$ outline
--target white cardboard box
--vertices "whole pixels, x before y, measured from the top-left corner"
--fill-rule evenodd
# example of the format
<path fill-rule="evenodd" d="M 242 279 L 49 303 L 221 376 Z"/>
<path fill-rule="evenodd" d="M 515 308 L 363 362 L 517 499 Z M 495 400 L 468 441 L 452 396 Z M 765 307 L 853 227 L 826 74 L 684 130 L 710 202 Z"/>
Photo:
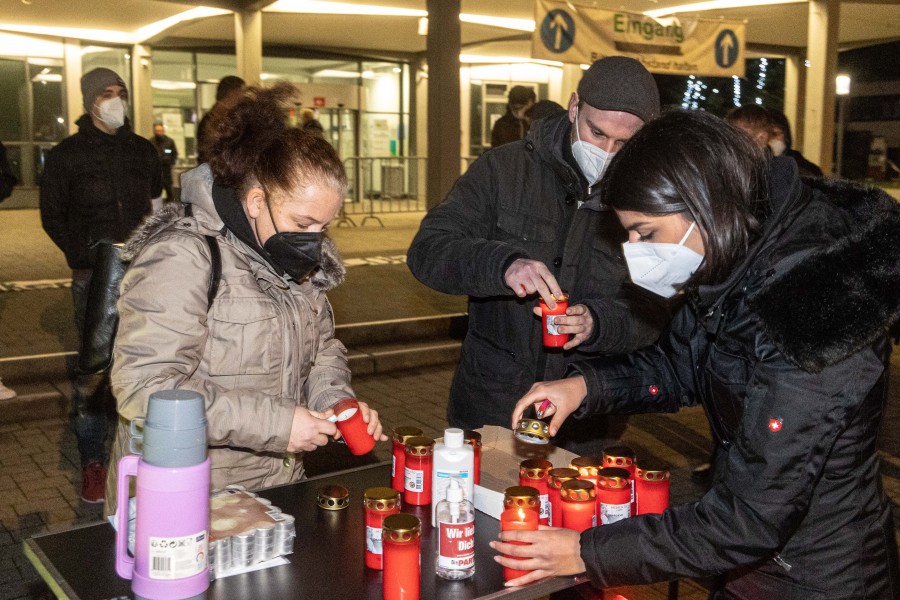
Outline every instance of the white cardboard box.
<path fill-rule="evenodd" d="M 542 445 L 530 444 L 517 439 L 512 430 L 498 426 L 485 426 L 478 430 L 482 436 L 482 447 L 480 469 L 480 484 L 475 486 L 474 503 L 476 509 L 498 520 L 503 510 L 503 501 L 505 488 L 519 484 L 519 465 L 523 460 L 540 458 L 549 460 L 555 468 L 568 467 L 571 460 L 578 456 L 564 449 L 555 447 L 551 444 Z"/>

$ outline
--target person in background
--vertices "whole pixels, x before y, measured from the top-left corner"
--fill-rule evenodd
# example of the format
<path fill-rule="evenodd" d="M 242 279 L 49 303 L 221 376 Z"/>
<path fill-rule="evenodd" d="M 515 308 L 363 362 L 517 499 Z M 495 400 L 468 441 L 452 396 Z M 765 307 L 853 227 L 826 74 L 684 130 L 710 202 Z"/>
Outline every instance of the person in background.
<path fill-rule="evenodd" d="M 172 168 L 177 163 L 178 155 L 177 147 L 174 141 L 165 134 L 165 127 L 162 123 L 158 122 L 153 124 L 154 135 L 151 141 L 156 149 L 161 163 L 163 187 L 166 194 L 166 202 L 171 202 L 175 200 L 173 193 L 173 185 Z"/>
<path fill-rule="evenodd" d="M 0 141 L 0 203 L 11 195 L 14 187 L 18 181 L 13 173 L 7 158 L 7 154 L 5 146 Z M 14 390 L 3 384 L 1 377 L 0 380 L 0 401 L 5 400 L 10 400 L 16 398 L 17 394 Z"/>
<path fill-rule="evenodd" d="M 208 112 L 204 114 L 197 126 L 196 142 L 197 146 L 197 164 L 203 164 L 209 160 L 209 140 L 210 129 L 215 129 L 217 120 L 223 117 L 235 103 L 239 100 L 246 85 L 245 81 L 239 77 L 231 75 L 222 78 L 217 85 L 216 92 L 216 102 Z"/>
<path fill-rule="evenodd" d="M 316 112 L 313 108 L 305 107 L 301 109 L 300 117 L 301 123 L 301 128 L 308 133 L 324 138 L 324 129 L 321 123 L 316 117 Z"/>
<path fill-rule="evenodd" d="M 85 114 L 77 120 L 78 132 L 62 141 L 48 153 L 40 187 L 40 212 L 44 230 L 64 254 L 72 272 L 72 295 L 76 328 L 80 339 L 83 330 L 88 288 L 94 260 L 92 244 L 103 239 L 123 242 L 151 211 L 152 200 L 160 197 L 162 188 L 162 169 L 153 144 L 132 132 L 127 116 L 128 91 L 124 82 L 113 70 L 98 67 L 81 77 L 81 86 Z M 112 405 L 107 374 L 93 375 L 73 374 L 72 419 L 83 467 L 81 497 L 85 502 L 102 502 L 108 454 L 106 443 L 110 428 L 108 421 Z"/>
<path fill-rule="evenodd" d="M 540 100 L 525 111 L 525 117 L 529 124 L 529 127 L 533 125 L 535 121 L 548 116 L 561 113 L 567 111 L 564 107 L 554 101 L 548 100 Z"/>
<path fill-rule="evenodd" d="M 565 111 L 538 120 L 525 139 L 484 152 L 457 182 L 445 200 L 427 213 L 410 247 L 407 262 L 413 275 L 427 286 L 447 294 L 468 294 L 468 330 L 450 393 L 447 418 L 451 426 L 465 429 L 507 424 L 516 402 L 535 381 L 562 377 L 568 363 L 593 353 L 625 352 L 653 342 L 670 317 L 668 303 L 630 284 L 620 249 L 626 235 L 599 192 L 599 182 L 611 157 L 646 123 L 657 117 L 660 111 L 658 90 L 651 74 L 637 61 L 623 56 L 600 59 L 586 70 Z M 625 424 L 623 418 L 599 418 L 567 425 L 557 443 L 579 454 L 595 453 L 618 438 Z M 565 316 L 554 317 L 560 333 L 573 335 L 561 351 L 542 348 L 542 321 L 535 313 L 541 298 L 553 309 L 562 292 L 568 293 L 569 305 Z"/>
<path fill-rule="evenodd" d="M 523 139 L 529 130 L 529 122 L 525 117 L 525 112 L 535 104 L 536 95 L 532 87 L 517 85 L 511 88 L 508 95 L 507 112 L 495 122 L 491 134 L 491 148 L 496 148 L 504 144 Z"/>
<path fill-rule="evenodd" d="M 645 126 L 613 161 L 601 190 L 630 234 L 624 252 L 633 281 L 663 294 L 678 288 L 690 298 L 658 343 L 629 354 L 576 363 L 564 380 L 536 384 L 517 404 L 513 418 L 543 399 L 550 399 L 551 435 L 568 419 L 599 413 L 677 412 L 681 407 L 703 404 L 719 453 L 710 490 L 698 501 L 670 507 L 664 513 L 640 515 L 579 532 L 562 529 L 502 533 L 492 548 L 523 561 L 497 557 L 500 564 L 534 572 L 509 583 L 517 586 L 547 576 L 586 573 L 601 588 L 677 579 L 724 576 L 725 589 L 715 598 L 856 600 L 900 598 L 900 573 L 891 504 L 883 491 L 877 437 L 888 397 L 890 343 L 887 328 L 900 317 L 900 205 L 880 190 L 820 179 L 800 180 L 795 162 L 785 157 L 770 159 L 744 135 L 703 111 L 676 111 Z"/>
<path fill-rule="evenodd" d="M 800 151 L 792 149 L 792 137 L 790 124 L 785 114 L 774 109 L 768 109 L 771 123 L 771 132 L 769 146 L 774 156 L 788 156 L 796 162 L 801 176 L 810 177 L 823 177 L 823 172 L 819 167 L 804 157 Z"/>
<path fill-rule="evenodd" d="M 191 217 L 181 216 L 176 204 L 148 219 L 127 243 L 123 255 L 131 261 L 122 283 L 111 379 L 120 419 L 112 455 L 117 459 L 129 451 L 129 420 L 145 414 L 149 395 L 158 390 L 180 389 L 197 391 L 205 396 L 212 487 L 239 484 L 251 489 L 292 482 L 304 476 L 303 453 L 324 445 L 338 433 L 329 407 L 354 395 L 344 345 L 336 339 L 333 312 L 325 293 L 343 281 L 345 269 L 335 246 L 323 232 L 339 212 L 347 187 L 346 173 L 336 151 L 324 140 L 288 125 L 286 110 L 299 91 L 287 83 L 267 89 L 248 88 L 211 133 L 209 162 L 182 175 L 182 203 L 192 205 Z M 215 236 L 221 255 L 221 278 L 216 299 L 208 300 L 211 253 L 204 236 Z M 386 440 L 377 412 L 360 401 L 362 416 L 375 440 Z M 114 511 L 116 477 L 111 468 L 107 488 L 107 513 Z"/>
<path fill-rule="evenodd" d="M 765 151 L 769 150 L 768 144 L 772 134 L 772 119 L 768 110 L 756 104 L 749 104 L 733 109 L 726 115 L 725 120 L 731 125 L 745 132 L 759 148 Z"/>

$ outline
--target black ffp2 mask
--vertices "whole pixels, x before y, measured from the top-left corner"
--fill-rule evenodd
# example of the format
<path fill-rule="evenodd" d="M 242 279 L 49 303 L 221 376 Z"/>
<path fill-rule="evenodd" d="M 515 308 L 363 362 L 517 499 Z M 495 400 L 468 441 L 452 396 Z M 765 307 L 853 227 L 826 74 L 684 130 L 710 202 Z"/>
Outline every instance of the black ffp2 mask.
<path fill-rule="evenodd" d="M 323 236 L 323 232 L 278 232 L 273 235 L 264 243 L 263 247 L 270 256 L 273 262 L 295 281 L 301 282 L 320 266 L 321 258 L 321 252 Z"/>

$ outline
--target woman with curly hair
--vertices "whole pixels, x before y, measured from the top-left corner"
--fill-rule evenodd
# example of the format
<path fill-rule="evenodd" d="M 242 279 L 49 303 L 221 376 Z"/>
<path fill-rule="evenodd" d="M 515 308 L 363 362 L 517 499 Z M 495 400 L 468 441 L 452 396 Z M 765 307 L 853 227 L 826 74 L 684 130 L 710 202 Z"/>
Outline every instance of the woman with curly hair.
<path fill-rule="evenodd" d="M 337 215 L 347 188 L 346 174 L 337 153 L 325 140 L 288 125 L 285 110 L 298 91 L 284 83 L 270 89 L 250 88 L 211 132 L 210 161 L 182 176 L 182 197 L 188 216 L 166 208 L 144 223 L 126 245 L 124 256 L 132 260 L 122 283 L 118 307 L 120 316 L 111 377 L 120 417 L 112 464 L 129 450 L 129 420 L 146 413 L 149 395 L 158 390 L 177 389 L 199 391 L 206 399 L 213 488 L 239 483 L 250 489 L 286 483 L 303 477 L 303 452 L 314 450 L 338 434 L 329 407 L 354 395 L 344 346 L 335 338 L 333 313 L 325 292 L 342 282 L 345 270 L 334 244 L 323 232 Z M 214 299 L 208 298 L 213 251 L 203 236 L 214 236 L 221 255 L 221 279 Z M 361 401 L 360 406 L 369 431 L 376 439 L 385 440 L 377 413 Z M 116 473 L 111 468 L 107 483 L 107 510 L 112 513 Z"/>

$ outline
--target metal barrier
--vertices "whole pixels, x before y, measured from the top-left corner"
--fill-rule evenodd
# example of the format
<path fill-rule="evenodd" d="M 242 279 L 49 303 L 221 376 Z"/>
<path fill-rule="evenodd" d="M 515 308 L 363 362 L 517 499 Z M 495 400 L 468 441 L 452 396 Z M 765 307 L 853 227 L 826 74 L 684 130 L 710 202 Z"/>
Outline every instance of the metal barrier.
<path fill-rule="evenodd" d="M 383 214 L 426 211 L 426 180 L 427 158 L 418 156 L 400 157 L 348 157 L 344 161 L 348 179 L 348 195 L 335 226 L 357 226 L 354 217 L 362 216 L 361 225 L 365 225 L 371 219 L 383 227 L 383 223 L 378 215 Z M 476 157 L 462 157 L 460 173 L 464 172 Z"/>

